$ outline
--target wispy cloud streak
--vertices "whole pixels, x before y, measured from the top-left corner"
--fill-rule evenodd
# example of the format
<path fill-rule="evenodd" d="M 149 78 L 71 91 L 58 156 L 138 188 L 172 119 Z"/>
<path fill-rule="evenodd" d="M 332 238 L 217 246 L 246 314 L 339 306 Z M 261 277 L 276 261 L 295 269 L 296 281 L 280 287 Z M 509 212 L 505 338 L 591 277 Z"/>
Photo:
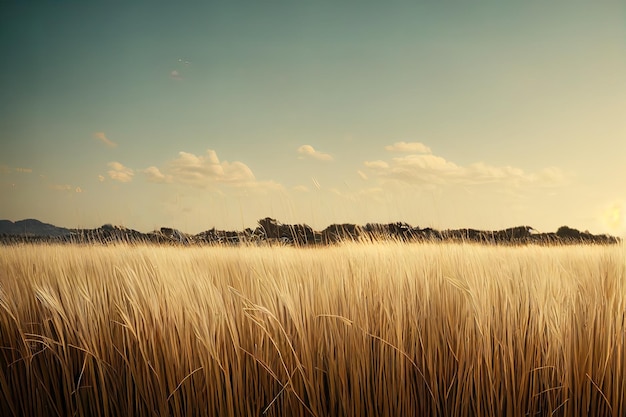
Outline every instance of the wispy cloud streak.
<path fill-rule="evenodd" d="M 109 147 L 114 148 L 118 146 L 117 143 L 114 142 L 107 138 L 106 134 L 103 132 L 95 132 L 93 135 L 94 138 L 100 141 Z"/>

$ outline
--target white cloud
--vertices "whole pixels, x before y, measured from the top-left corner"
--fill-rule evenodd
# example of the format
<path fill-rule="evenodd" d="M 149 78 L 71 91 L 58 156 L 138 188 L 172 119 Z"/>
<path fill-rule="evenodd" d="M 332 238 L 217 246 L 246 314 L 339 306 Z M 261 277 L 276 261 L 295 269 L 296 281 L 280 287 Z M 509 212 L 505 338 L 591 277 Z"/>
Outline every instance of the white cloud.
<path fill-rule="evenodd" d="M 220 161 L 217 154 L 214 150 L 208 149 L 204 155 L 197 155 L 187 152 L 179 152 L 178 157 L 171 161 L 162 169 L 152 166 L 141 171 L 146 175 L 148 181 L 159 183 L 176 183 L 189 185 L 201 188 L 206 188 L 219 186 L 242 187 L 249 189 L 257 189 L 266 190 L 270 189 L 279 190 L 284 189 L 281 185 L 272 181 L 258 181 L 249 167 L 241 161 Z"/>
<path fill-rule="evenodd" d="M 181 80 L 182 78 L 182 77 L 179 71 L 175 70 L 172 70 L 170 73 L 170 78 L 177 80 Z"/>
<path fill-rule="evenodd" d="M 162 173 L 156 166 L 151 166 L 141 171 L 145 174 L 145 176 L 149 182 L 160 183 L 168 183 L 172 181 L 171 176 L 167 176 Z"/>
<path fill-rule="evenodd" d="M 557 168 L 548 168 L 535 173 L 528 173 L 519 168 L 508 166 L 494 166 L 481 162 L 471 164 L 467 166 L 460 166 L 439 156 L 428 154 L 421 154 L 392 158 L 391 162 L 381 161 L 365 161 L 364 165 L 381 179 L 398 181 L 411 184 L 430 185 L 448 185 L 453 184 L 470 185 L 496 183 L 501 183 L 511 185 L 527 184 L 544 185 L 557 185 L 563 182 L 565 175 Z"/>
<path fill-rule="evenodd" d="M 96 132 L 93 134 L 94 138 L 99 140 L 107 146 L 112 148 L 117 147 L 117 143 L 114 142 L 107 138 L 106 134 L 103 132 Z"/>
<path fill-rule="evenodd" d="M 374 169 L 386 169 L 390 166 L 387 162 L 380 160 L 376 160 L 374 161 L 365 161 L 364 164 L 366 167 Z"/>
<path fill-rule="evenodd" d="M 98 175 L 98 180 L 101 182 L 105 181 L 105 177 L 102 175 Z"/>
<path fill-rule="evenodd" d="M 397 142 L 392 145 L 385 146 L 385 150 L 393 152 L 413 153 L 430 154 L 432 150 L 427 146 L 419 142 L 408 142 L 400 141 L 402 142 Z"/>
<path fill-rule="evenodd" d="M 368 178 L 367 174 L 366 174 L 362 171 L 361 170 L 357 170 L 357 174 L 364 180 L 368 180 Z"/>
<path fill-rule="evenodd" d="M 110 178 L 117 181 L 124 183 L 131 182 L 134 175 L 133 169 L 126 167 L 118 162 L 111 162 L 107 165 L 112 169 L 107 172 Z"/>
<path fill-rule="evenodd" d="M 80 188 L 82 187 L 76 187 L 75 190 L 76 193 L 81 193 L 84 191 Z"/>
<path fill-rule="evenodd" d="M 205 155 L 198 156 L 191 153 L 183 152 L 179 152 L 179 157 L 170 162 L 168 166 L 168 172 L 176 182 L 184 183 L 199 186 L 205 186 L 214 183 L 222 183 L 234 185 L 239 185 L 252 182 L 256 180 L 254 175 L 248 166 L 243 163 L 238 161 L 231 162 L 225 161 L 221 163 L 215 151 L 208 149 Z"/>
<path fill-rule="evenodd" d="M 331 161 L 334 159 L 332 155 L 315 150 L 311 145 L 301 145 L 297 150 L 299 154 L 311 157 L 318 160 L 325 161 Z"/>
<path fill-rule="evenodd" d="M 303 192 L 309 192 L 309 188 L 303 185 L 297 185 L 299 186 L 294 186 L 293 189 L 294 191 Z"/>

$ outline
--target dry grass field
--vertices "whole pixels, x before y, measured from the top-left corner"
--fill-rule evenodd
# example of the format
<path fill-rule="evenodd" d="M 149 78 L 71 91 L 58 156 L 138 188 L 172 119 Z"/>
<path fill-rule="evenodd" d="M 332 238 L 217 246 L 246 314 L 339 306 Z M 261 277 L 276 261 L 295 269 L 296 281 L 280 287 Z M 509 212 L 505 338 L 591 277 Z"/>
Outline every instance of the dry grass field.
<path fill-rule="evenodd" d="M 264 247 L 54 246 L 0 246 L 0 415 L 7 416 L 430 416 L 626 416 L 626 251 L 624 246 L 506 247 L 453 244 L 405 244 L 389 242 L 316 248 Z"/>

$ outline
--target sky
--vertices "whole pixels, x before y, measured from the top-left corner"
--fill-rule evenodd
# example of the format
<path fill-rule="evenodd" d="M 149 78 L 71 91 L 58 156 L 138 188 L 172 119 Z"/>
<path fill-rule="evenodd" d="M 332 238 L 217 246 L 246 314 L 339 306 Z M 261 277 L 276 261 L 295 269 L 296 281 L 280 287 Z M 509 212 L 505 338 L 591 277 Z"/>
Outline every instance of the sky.
<path fill-rule="evenodd" d="M 147 232 L 167 225 L 193 234 L 213 227 L 235 229 L 255 226 L 258 219 L 269 216 L 286 223 L 306 223 L 320 230 L 333 223 L 406 222 L 419 227 L 498 229 L 527 224 L 544 233 L 565 225 L 597 233 L 626 234 L 626 5 L 620 1 L 586 2 L 576 0 L 496 2 L 265 1 L 184 2 L 2 1 L 0 9 L 0 219 L 19 220 L 31 217 L 60 226 L 93 228 L 109 222 Z"/>

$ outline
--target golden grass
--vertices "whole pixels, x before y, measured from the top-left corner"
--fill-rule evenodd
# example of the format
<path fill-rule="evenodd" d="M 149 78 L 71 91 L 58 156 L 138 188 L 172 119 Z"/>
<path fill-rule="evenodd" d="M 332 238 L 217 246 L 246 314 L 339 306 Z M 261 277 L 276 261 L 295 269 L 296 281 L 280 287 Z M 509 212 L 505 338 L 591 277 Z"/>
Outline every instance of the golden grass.
<path fill-rule="evenodd" d="M 405 244 L 388 242 L 308 249 L 286 247 L 192 248 L 145 246 L 0 246 L 0 414 L 6 416 L 250 416 L 254 415 L 373 416 L 437 415 L 446 416 L 536 416 L 626 416 L 625 312 L 626 308 L 626 249 L 622 246 L 504 247 L 446 244 Z"/>

